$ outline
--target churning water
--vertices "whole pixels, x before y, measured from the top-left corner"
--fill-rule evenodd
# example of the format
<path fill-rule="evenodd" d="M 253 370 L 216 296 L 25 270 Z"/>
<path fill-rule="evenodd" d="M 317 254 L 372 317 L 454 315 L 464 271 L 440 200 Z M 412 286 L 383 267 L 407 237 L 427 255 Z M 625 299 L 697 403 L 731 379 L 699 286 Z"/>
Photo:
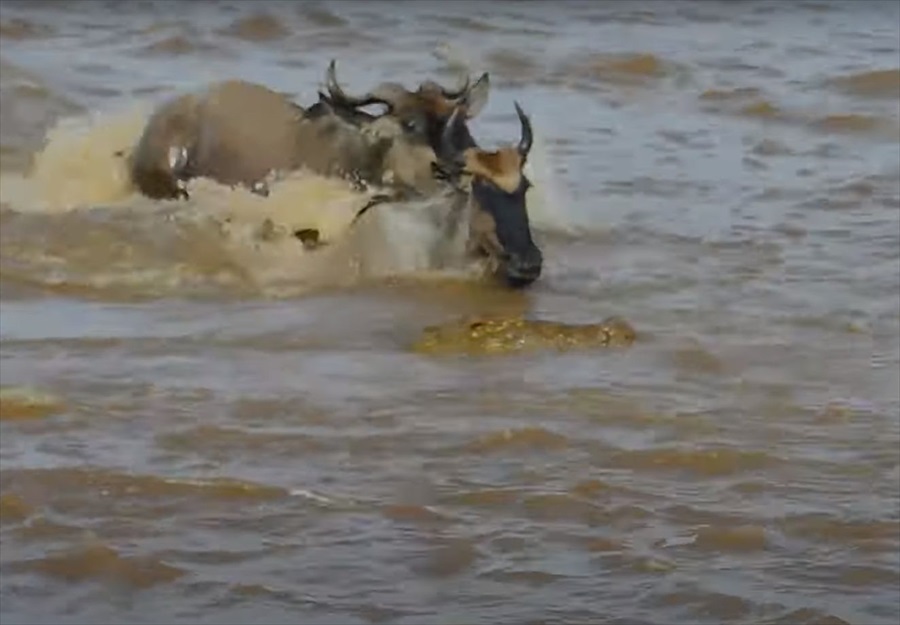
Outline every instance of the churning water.
<path fill-rule="evenodd" d="M 900 7 L 896 2 L 230 2 L 4 2 L 0 19 L 0 415 L 0 619 L 4 623 L 859 623 L 897 623 L 900 608 Z M 331 57 L 346 88 L 360 92 L 387 78 L 412 86 L 429 77 L 453 85 L 457 66 L 491 71 L 491 101 L 470 127 L 484 147 L 519 139 L 513 99 L 532 116 L 540 141 L 532 160 L 532 218 L 547 260 L 545 275 L 527 292 L 509 293 L 429 268 L 427 234 L 412 210 L 386 210 L 347 236 L 345 226 L 365 198 L 332 181 L 300 174 L 277 183 L 268 199 L 197 180 L 190 203 L 154 202 L 134 196 L 115 152 L 133 143 L 151 106 L 174 93 L 224 78 L 252 79 L 310 103 Z M 407 350 L 424 325 L 472 312 L 508 312 L 581 323 L 621 314 L 640 332 L 628 350 L 484 358 L 429 358 Z M 307 253 L 287 233 L 314 222 L 336 244 Z"/>

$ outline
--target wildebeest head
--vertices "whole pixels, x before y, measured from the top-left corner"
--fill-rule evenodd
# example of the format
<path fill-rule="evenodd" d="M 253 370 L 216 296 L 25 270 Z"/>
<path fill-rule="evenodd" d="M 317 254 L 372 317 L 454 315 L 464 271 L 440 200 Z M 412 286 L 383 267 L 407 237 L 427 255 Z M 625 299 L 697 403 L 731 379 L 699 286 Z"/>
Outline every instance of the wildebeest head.
<path fill-rule="evenodd" d="M 445 128 L 450 117 L 457 108 L 469 119 L 476 117 L 487 103 L 490 89 L 489 75 L 485 71 L 474 84 L 466 77 L 456 89 L 448 89 L 431 80 L 423 82 L 416 91 L 409 91 L 402 84 L 391 82 L 382 83 L 367 93 L 360 97 L 348 95 L 338 83 L 336 78 L 335 61 L 331 60 L 326 75 L 327 97 L 331 105 L 347 111 L 352 115 L 367 115 L 357 109 L 374 104 L 387 106 L 387 114 L 398 120 L 403 130 L 409 137 L 425 141 L 436 153 L 441 145 Z M 451 142 L 455 150 L 459 151 L 476 145 L 465 123 L 456 123 L 453 128 Z"/>
<path fill-rule="evenodd" d="M 459 107 L 452 113 L 441 138 L 440 161 L 434 167 L 436 176 L 459 182 L 464 174 L 469 180 L 469 194 L 470 216 L 469 249 L 472 253 L 489 257 L 495 265 L 497 275 L 512 287 L 526 287 L 541 276 L 543 259 L 542 250 L 533 242 L 526 202 L 526 194 L 531 184 L 523 170 L 533 143 L 531 122 L 516 102 L 515 108 L 522 128 L 519 144 L 490 151 L 474 147 L 456 150 L 454 140 L 454 126 L 458 123 Z"/>

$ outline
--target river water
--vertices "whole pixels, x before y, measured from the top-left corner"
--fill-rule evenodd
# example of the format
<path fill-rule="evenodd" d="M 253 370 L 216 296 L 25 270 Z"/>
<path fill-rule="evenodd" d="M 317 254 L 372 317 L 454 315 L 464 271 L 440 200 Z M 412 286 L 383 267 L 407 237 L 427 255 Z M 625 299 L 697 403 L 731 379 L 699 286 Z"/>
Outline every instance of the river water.
<path fill-rule="evenodd" d="M 0 335 L 3 395 L 0 428 L 0 619 L 4 623 L 598 624 L 603 623 L 897 623 L 900 613 L 900 8 L 897 2 L 340 2 L 322 3 L 4 2 L 0 19 L 0 166 Z M 285 180 L 267 200 L 201 183 L 189 203 L 152 203 L 132 195 L 114 152 L 133 143 L 150 106 L 173 93 L 223 78 L 249 78 L 310 103 L 331 57 L 346 88 L 361 91 L 386 78 L 412 85 L 430 77 L 452 85 L 458 65 L 491 72 L 491 101 L 470 127 L 484 147 L 519 139 L 513 99 L 531 115 L 539 138 L 531 163 L 531 215 L 547 261 L 544 277 L 527 292 L 505 293 L 460 276 L 436 275 L 421 260 L 422 232 L 403 216 L 324 260 L 286 240 L 262 242 L 253 234 L 263 217 L 278 226 L 316 217 L 338 237 L 356 198 L 320 179 Z M 630 349 L 470 358 L 417 356 L 407 348 L 425 325 L 473 312 L 519 313 L 575 323 L 621 314 L 639 331 Z"/>

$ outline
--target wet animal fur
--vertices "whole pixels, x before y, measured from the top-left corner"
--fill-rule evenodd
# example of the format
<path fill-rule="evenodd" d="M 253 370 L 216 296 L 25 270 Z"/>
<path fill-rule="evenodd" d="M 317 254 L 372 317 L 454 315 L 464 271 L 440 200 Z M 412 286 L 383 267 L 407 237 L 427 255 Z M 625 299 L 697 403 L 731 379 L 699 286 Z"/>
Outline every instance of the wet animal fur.
<path fill-rule="evenodd" d="M 522 170 L 525 161 L 519 151 L 513 147 L 505 147 L 495 151 L 489 151 L 473 148 L 465 150 L 463 154 L 463 161 L 465 165 L 465 170 L 474 176 L 480 176 L 489 180 L 499 188 L 509 193 L 515 192 L 521 184 L 523 175 Z"/>
<path fill-rule="evenodd" d="M 397 182 L 411 186 L 428 185 L 432 180 L 430 168 L 435 153 L 426 145 L 416 145 L 402 137 L 402 129 L 397 121 L 387 117 L 378 118 L 363 128 L 326 109 L 313 116 L 286 97 L 263 86 L 243 81 L 233 80 L 214 84 L 199 93 L 181 95 L 161 105 L 150 118 L 140 139 L 129 157 L 129 166 L 133 182 L 143 194 L 155 198 L 181 197 L 183 181 L 198 176 L 208 177 L 224 184 L 254 186 L 273 171 L 293 171 L 303 167 L 323 175 L 352 176 L 367 181 L 381 182 L 386 174 Z"/>

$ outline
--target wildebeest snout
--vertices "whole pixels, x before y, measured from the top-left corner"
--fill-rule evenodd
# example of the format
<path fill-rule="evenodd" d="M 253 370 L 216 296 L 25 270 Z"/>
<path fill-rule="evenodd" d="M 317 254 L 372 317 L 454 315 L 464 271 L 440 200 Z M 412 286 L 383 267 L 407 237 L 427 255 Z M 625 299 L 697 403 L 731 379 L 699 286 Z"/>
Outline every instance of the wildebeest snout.
<path fill-rule="evenodd" d="M 528 286 L 539 278 L 542 272 L 543 258 L 541 250 L 536 245 L 532 245 L 523 253 L 512 253 L 508 255 L 503 264 L 503 276 L 509 286 L 518 288 Z"/>

